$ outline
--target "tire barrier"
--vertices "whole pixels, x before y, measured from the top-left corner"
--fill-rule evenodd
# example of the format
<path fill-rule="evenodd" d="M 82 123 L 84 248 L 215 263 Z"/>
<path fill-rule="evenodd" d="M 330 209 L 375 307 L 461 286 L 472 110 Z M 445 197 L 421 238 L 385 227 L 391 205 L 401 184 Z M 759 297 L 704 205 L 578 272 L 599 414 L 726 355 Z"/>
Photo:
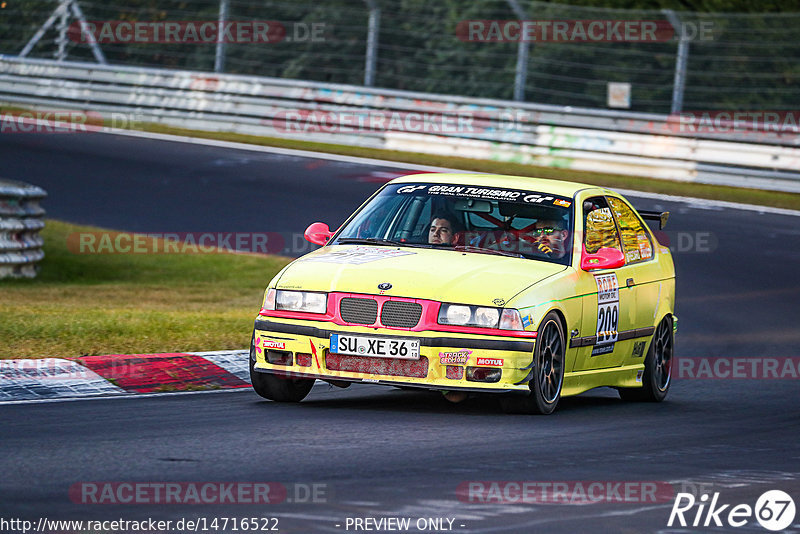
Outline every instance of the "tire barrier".
<path fill-rule="evenodd" d="M 44 239 L 39 233 L 45 224 L 43 218 L 45 211 L 40 205 L 40 201 L 46 197 L 46 192 L 39 187 L 18 181 L 0 180 L 0 278 L 34 278 L 40 269 L 38 264 L 44 257 Z"/>

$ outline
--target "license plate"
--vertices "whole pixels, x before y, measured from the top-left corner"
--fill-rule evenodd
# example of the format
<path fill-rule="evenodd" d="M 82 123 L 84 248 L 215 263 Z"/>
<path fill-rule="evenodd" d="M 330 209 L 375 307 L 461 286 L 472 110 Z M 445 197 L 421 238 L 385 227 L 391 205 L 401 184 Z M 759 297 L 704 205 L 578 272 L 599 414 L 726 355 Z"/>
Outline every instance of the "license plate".
<path fill-rule="evenodd" d="M 418 360 L 420 356 L 419 352 L 420 344 L 419 340 L 362 336 L 331 334 L 330 339 L 330 353 L 373 357 Z"/>

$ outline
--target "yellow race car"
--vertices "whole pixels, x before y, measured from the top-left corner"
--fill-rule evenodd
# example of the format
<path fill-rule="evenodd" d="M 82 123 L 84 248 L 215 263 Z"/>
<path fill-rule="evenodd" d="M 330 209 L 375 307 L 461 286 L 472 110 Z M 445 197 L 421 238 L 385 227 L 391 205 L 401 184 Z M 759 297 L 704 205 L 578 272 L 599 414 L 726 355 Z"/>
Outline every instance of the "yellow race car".
<path fill-rule="evenodd" d="M 255 392 L 274 401 L 298 402 L 308 394 L 316 378 L 344 388 L 354 382 L 439 390 L 455 402 L 474 392 L 496 393 L 507 412 L 550 414 L 561 398 L 601 386 L 616 387 L 623 399 L 662 401 L 669 390 L 677 319 L 674 314 L 675 276 L 671 252 L 659 243 L 643 219 L 665 223 L 669 213 L 637 212 L 622 196 L 609 189 L 576 183 L 493 174 L 413 174 L 391 181 L 377 191 L 334 233 L 323 223 L 313 223 L 305 232 L 306 239 L 323 247 L 290 263 L 269 282 L 254 328 L 250 352 L 250 374 Z"/>

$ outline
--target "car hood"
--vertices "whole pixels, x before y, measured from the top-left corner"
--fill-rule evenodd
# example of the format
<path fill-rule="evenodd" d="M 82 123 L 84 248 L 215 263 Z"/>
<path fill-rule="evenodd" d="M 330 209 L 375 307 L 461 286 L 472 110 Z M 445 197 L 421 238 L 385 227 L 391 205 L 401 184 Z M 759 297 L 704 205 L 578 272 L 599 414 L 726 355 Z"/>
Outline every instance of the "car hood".
<path fill-rule="evenodd" d="M 393 247 L 340 245 L 324 247 L 292 262 L 283 273 L 276 286 L 280 289 L 371 294 L 381 294 L 378 284 L 387 283 L 392 285 L 391 289 L 384 291 L 385 295 L 481 305 L 501 306 L 523 290 L 541 280 L 564 270 L 565 266 L 546 262 L 488 254 L 436 249 Z"/>

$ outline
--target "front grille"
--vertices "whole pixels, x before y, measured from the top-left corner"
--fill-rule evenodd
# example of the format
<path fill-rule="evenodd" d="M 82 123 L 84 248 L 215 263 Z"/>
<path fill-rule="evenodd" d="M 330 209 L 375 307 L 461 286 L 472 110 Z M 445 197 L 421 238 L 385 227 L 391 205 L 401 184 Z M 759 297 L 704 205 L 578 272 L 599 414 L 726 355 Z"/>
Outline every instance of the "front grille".
<path fill-rule="evenodd" d="M 418 360 L 414 360 L 357 356 L 335 354 L 326 352 L 325 361 L 325 367 L 330 370 L 364 373 L 374 375 L 411 377 L 416 378 L 426 378 L 428 371 L 428 359 L 423 356 Z"/>
<path fill-rule="evenodd" d="M 340 306 L 340 315 L 345 322 L 358 324 L 371 325 L 375 323 L 377 318 L 378 304 L 376 300 L 372 299 L 355 298 L 348 297 L 341 299 Z"/>
<path fill-rule="evenodd" d="M 386 301 L 383 305 L 381 312 L 381 323 L 386 326 L 401 328 L 414 328 L 418 323 L 422 313 L 422 306 L 418 303 L 402 301 Z"/>

